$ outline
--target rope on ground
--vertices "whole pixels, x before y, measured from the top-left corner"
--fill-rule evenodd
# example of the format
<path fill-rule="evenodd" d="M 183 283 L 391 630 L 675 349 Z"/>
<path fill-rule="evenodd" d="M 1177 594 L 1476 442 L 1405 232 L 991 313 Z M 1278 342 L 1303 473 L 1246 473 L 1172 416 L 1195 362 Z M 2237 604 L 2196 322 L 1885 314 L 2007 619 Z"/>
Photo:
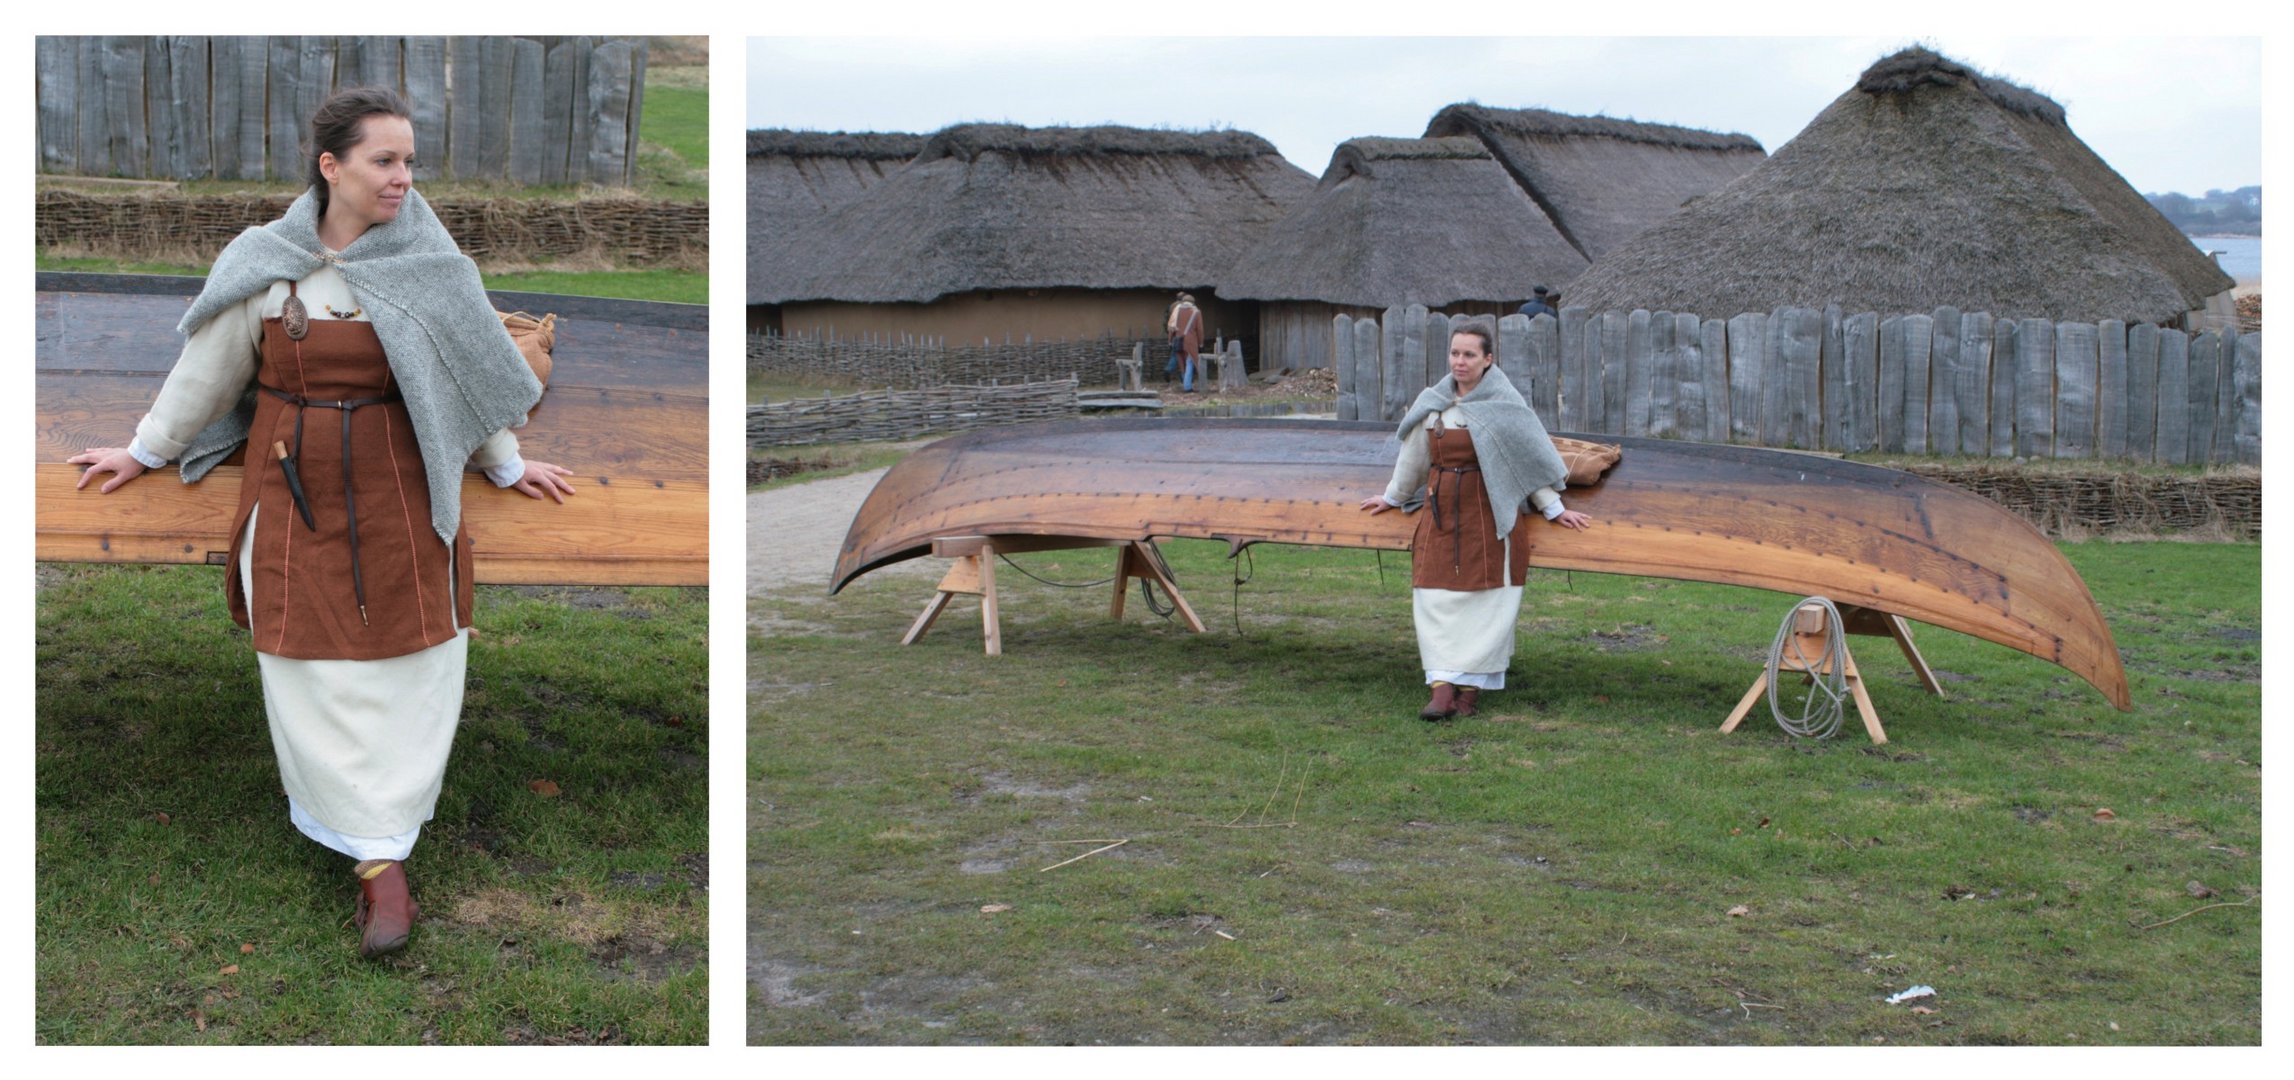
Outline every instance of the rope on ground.
<path fill-rule="evenodd" d="M 1239 619 L 1239 598 L 1240 588 L 1255 576 L 1255 560 L 1247 544 L 1239 548 L 1229 559 L 1235 563 L 1237 569 L 1233 576 L 1232 608 L 1235 631 L 1238 637 L 1244 634 Z M 1247 573 L 1241 568 L 1247 565 L 1249 569 Z"/>
<path fill-rule="evenodd" d="M 1092 588 L 1106 585 L 1113 581 L 1112 577 L 1089 583 L 1073 584 L 1051 581 L 1030 572 L 1012 560 L 1005 553 L 997 552 L 999 559 L 1016 571 L 1040 583 L 1055 587 L 1066 588 Z"/>
<path fill-rule="evenodd" d="M 1846 655 L 1844 622 L 1837 608 L 1825 597 L 1815 596 L 1800 600 L 1786 615 L 1768 654 L 1766 673 L 1771 712 L 1782 730 L 1795 736 L 1828 739 L 1836 735 L 1843 722 L 1846 690 Z M 1795 668 L 1806 672 L 1812 681 L 1797 718 L 1787 716 L 1780 702 L 1780 670 L 1788 646 L 1792 652 Z M 1796 626 L 1799 612 L 1810 607 L 1820 608 L 1826 621 L 1825 645 L 1820 659 L 1806 656 Z"/>

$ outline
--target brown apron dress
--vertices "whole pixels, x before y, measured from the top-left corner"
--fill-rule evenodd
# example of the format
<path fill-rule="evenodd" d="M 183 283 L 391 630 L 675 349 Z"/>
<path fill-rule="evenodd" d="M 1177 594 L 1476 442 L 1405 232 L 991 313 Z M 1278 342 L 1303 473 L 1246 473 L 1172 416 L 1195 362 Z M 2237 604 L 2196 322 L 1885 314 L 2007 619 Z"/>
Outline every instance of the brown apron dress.
<path fill-rule="evenodd" d="M 405 655 L 448 641 L 470 623 L 473 597 L 471 554 L 466 529 L 458 530 L 451 552 L 432 527 L 429 489 L 415 434 L 373 326 L 363 321 L 313 319 L 300 342 L 287 336 L 280 318 L 264 319 L 256 400 L 226 585 L 231 613 L 262 653 L 301 660 L 371 660 Z M 306 526 L 275 448 L 282 443 L 295 463 L 312 522 Z M 241 587 L 239 551 L 255 508 L 251 582 L 252 612 Z"/>
<path fill-rule="evenodd" d="M 1442 426 L 1438 418 L 1426 435 L 1429 440 L 1428 495 L 1426 507 L 1419 517 L 1412 546 L 1414 588 L 1459 591 L 1479 591 L 1524 583 L 1530 550 L 1517 506 L 1507 511 L 1515 514 L 1511 545 L 1497 536 L 1490 501 L 1469 429 Z"/>

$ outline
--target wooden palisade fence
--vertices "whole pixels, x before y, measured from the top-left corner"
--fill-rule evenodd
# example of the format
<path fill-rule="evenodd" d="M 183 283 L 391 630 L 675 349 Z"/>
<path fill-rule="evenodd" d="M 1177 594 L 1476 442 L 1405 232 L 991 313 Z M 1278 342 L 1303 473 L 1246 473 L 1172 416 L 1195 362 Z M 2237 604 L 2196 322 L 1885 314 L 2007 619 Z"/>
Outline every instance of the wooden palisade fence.
<path fill-rule="evenodd" d="M 335 88 L 377 84 L 400 92 L 413 112 L 418 180 L 505 180 L 523 184 L 628 185 L 633 180 L 646 56 L 645 39 L 584 37 L 217 36 L 209 37 L 92 36 L 37 38 L 35 59 L 40 169 L 44 172 L 106 177 L 299 181 L 306 173 L 301 150 L 311 112 Z"/>
<path fill-rule="evenodd" d="M 1499 362 L 1548 426 L 1557 431 L 1663 437 L 1791 448 L 2007 458 L 2094 458 L 2178 464 L 2260 463 L 2260 335 L 2211 330 L 2196 334 L 2140 323 L 1996 319 L 1947 307 L 1928 313 L 1890 316 L 1799 308 L 1713 319 L 1671 312 L 1593 312 L 1571 306 L 1555 317 L 1510 315 L 1498 321 Z M 1419 391 L 1443 376 L 1452 317 L 1415 306 L 1387 309 L 1383 319 L 1333 318 L 1340 419 L 1397 419 Z"/>

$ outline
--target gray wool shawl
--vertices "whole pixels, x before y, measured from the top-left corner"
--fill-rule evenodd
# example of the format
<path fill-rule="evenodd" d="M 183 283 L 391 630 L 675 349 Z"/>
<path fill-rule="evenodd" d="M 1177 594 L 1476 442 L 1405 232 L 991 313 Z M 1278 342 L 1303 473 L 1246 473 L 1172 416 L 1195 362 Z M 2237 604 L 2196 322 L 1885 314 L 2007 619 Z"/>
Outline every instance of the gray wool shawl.
<path fill-rule="evenodd" d="M 418 192 L 409 191 L 397 218 L 374 226 L 339 253 L 328 253 L 318 238 L 319 210 L 314 192 L 305 191 L 279 220 L 244 231 L 224 249 L 178 329 L 188 336 L 220 312 L 282 281 L 300 281 L 326 263 L 335 266 L 368 314 L 406 404 L 425 466 L 435 530 L 450 545 L 458 528 L 462 472 L 470 456 L 487 438 L 505 427 L 520 426 L 543 391 L 487 298 L 477 271 Z M 181 456 L 182 481 L 194 482 L 248 438 L 256 395 L 251 387 L 235 409 L 196 435 Z"/>
<path fill-rule="evenodd" d="M 1504 373 L 1493 365 L 1470 393 L 1459 397 L 1453 374 L 1421 392 L 1397 428 L 1397 441 L 1409 438 L 1429 416 L 1456 405 L 1470 433 L 1492 509 L 1520 508 L 1531 493 L 1542 487 L 1564 489 L 1568 469 L 1538 417 Z M 1516 514 L 1493 512 L 1496 534 L 1502 539 L 1510 533 Z"/>

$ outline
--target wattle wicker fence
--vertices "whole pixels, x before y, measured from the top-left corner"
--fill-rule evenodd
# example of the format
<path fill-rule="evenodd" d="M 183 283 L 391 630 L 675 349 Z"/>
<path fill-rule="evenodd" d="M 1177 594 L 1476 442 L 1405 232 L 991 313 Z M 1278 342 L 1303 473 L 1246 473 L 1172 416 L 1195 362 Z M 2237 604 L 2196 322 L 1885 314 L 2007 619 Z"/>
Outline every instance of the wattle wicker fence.
<path fill-rule="evenodd" d="M 747 441 L 752 448 L 807 445 L 832 442 L 900 440 L 993 426 L 1077 416 L 1077 382 L 1072 377 L 1013 385 L 944 385 L 912 390 L 870 392 L 750 406 L 747 413 Z"/>
<path fill-rule="evenodd" d="M 708 204 L 617 198 L 566 200 L 491 198 L 433 202 L 433 209 L 465 253 L 476 259 L 541 260 L 560 256 L 600 254 L 619 263 L 705 266 L 708 236 Z M 280 217 L 292 196 L 143 194 L 97 195 L 52 188 L 36 195 L 35 239 L 42 249 L 60 248 L 93 256 L 139 259 L 190 257 L 209 260 L 242 230 Z"/>
<path fill-rule="evenodd" d="M 862 385 L 914 388 L 953 384 L 1041 380 L 1074 377 L 1085 385 L 1116 384 L 1120 364 L 1130 359 L 1137 346 L 1146 358 L 1149 378 L 1158 377 L 1169 354 L 1168 340 L 1159 329 L 1150 334 L 1142 330 L 1078 340 L 1036 341 L 948 345 L 944 339 L 903 336 L 838 337 L 830 335 L 751 334 L 747 339 L 747 368 L 754 373 L 830 377 Z M 1215 337 L 1202 341 L 1203 356 L 1241 344 L 1248 356 L 1251 340 Z"/>

